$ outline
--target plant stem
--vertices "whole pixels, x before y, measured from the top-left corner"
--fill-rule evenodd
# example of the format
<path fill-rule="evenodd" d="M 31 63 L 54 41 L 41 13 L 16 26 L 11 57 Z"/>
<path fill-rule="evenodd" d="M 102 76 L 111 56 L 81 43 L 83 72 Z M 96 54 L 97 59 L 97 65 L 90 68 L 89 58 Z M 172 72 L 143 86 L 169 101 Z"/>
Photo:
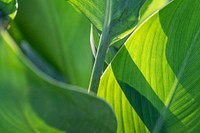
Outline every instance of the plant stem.
<path fill-rule="evenodd" d="M 103 72 L 105 57 L 106 59 L 106 54 L 108 50 L 110 43 L 111 40 L 110 33 L 111 15 L 112 2 L 111 0 L 107 0 L 106 5 L 106 9 L 104 23 L 102 32 L 99 44 L 97 51 L 97 53 L 95 59 L 94 65 L 91 77 L 89 88 L 88 92 L 92 91 L 96 93 L 97 93 L 100 80 L 100 78 Z"/>

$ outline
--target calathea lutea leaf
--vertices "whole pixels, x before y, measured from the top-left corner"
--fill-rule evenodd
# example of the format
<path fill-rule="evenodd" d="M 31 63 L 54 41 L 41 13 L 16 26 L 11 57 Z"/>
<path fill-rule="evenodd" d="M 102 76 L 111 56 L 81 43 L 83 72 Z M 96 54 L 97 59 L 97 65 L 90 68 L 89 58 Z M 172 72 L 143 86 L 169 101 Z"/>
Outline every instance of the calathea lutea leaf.
<path fill-rule="evenodd" d="M 132 31 L 131 29 L 133 29 L 137 23 L 139 19 L 139 13 L 142 6 L 145 2 L 147 0 L 111 0 L 112 5 L 111 12 L 111 25 L 110 29 L 111 38 L 115 38 L 118 36 L 122 36 L 126 35 Z M 99 32 L 102 32 L 104 21 L 105 14 L 106 10 L 106 0 L 68 0 L 69 2 L 77 8 L 92 22 Z"/>

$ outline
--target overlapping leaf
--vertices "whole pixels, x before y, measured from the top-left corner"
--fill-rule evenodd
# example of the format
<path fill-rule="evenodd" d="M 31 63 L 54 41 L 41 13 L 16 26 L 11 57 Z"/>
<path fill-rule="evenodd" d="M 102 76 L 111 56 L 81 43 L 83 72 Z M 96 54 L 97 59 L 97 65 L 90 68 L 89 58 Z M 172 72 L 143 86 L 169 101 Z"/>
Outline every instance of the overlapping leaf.
<path fill-rule="evenodd" d="M 66 86 L 51 79 L 45 76 L 31 65 L 21 53 L 12 40 L 6 32 L 1 32 L 1 33 L 0 42 L 0 113 L 0 131 L 4 133 L 67 133 L 65 132 L 74 133 L 80 133 L 84 132 L 91 133 L 97 132 L 106 133 L 114 133 L 116 129 L 116 121 L 115 116 L 112 110 L 105 102 L 98 98 L 94 96 L 90 95 L 74 86 Z"/>
<path fill-rule="evenodd" d="M 118 36 L 119 35 L 124 36 L 123 34 L 127 35 L 127 33 L 126 32 L 130 30 L 137 24 L 139 16 L 139 13 L 142 6 L 145 2 L 145 0 L 121 0 L 115 1 L 117 0 L 111 0 L 112 6 L 111 10 L 112 14 L 111 23 L 111 28 L 110 35 L 111 33 L 111 38 L 114 38 Z M 99 31 L 102 31 L 106 9 L 106 0 L 67 0 L 71 3 L 81 11 L 95 26 Z"/>
<path fill-rule="evenodd" d="M 88 21 L 82 16 L 74 11 L 74 10 L 66 1 L 62 0 L 51 1 L 47 0 L 18 0 L 19 4 L 19 9 L 18 14 L 16 18 L 16 22 L 18 27 L 21 32 L 23 37 L 30 43 L 33 48 L 62 74 L 65 78 L 67 82 L 71 84 L 75 84 L 84 87 L 88 87 L 90 75 L 92 68 L 92 55 L 89 44 L 89 37 L 90 25 Z"/>
<path fill-rule="evenodd" d="M 141 23 L 146 19 L 149 17 L 158 10 L 162 8 L 166 5 L 171 1 L 173 0 L 147 0 L 145 4 L 143 6 L 140 12 L 140 18 L 141 16 L 139 24 L 140 23 Z"/>
<path fill-rule="evenodd" d="M 147 0 L 143 5 L 140 10 L 140 15 L 138 19 L 139 21 L 138 23 L 134 23 L 134 26 L 133 24 L 132 28 L 138 26 L 146 19 L 152 15 L 152 14 L 166 5 L 170 0 Z M 127 32 L 125 31 L 128 29 L 124 28 L 121 32 L 122 32 L 122 35 L 117 37 L 111 42 L 111 46 L 109 47 L 109 51 L 108 51 L 106 59 L 106 63 L 110 63 L 110 62 L 113 58 L 124 43 L 127 40 L 128 36 L 129 33 L 133 31 L 131 30 Z M 94 30 L 92 25 L 92 31 L 94 32 L 91 32 L 91 39 L 95 41 L 95 42 L 92 42 L 92 47 L 96 47 L 94 46 L 98 47 L 98 39 L 96 39 L 97 37 L 93 35 L 96 35 L 96 31 Z M 82 8 L 83 5 L 80 5 L 82 7 L 79 7 L 79 2 L 76 2 L 75 6 L 76 5 L 77 7 Z M 97 7 L 93 9 L 92 11 L 95 12 L 95 10 L 98 10 L 98 4 Z M 88 13 L 88 9 L 87 12 L 84 14 L 88 17 L 90 17 L 91 16 L 86 13 Z M 75 1 L 77 0 L 71 0 L 72 3 L 75 3 Z M 112 1 L 116 3 L 118 2 L 114 1 Z M 94 52 L 94 48 L 92 48 L 93 50 Z M 97 45 L 93 46 L 95 44 L 94 43 Z M 103 25 L 103 23 L 100 24 Z M 95 18 L 90 18 L 93 19 Z M 91 21 L 93 22 L 92 19 Z M 91 0 L 90 2 L 92 2 Z M 102 0 L 101 2 L 103 2 Z M 105 4 L 104 6 L 106 6 Z"/>
<path fill-rule="evenodd" d="M 165 132 L 173 133 L 182 132 L 198 132 L 200 125 L 199 118 L 200 120 L 200 99 L 200 70 L 199 72 L 200 64 L 200 0 L 195 0 L 192 2 L 189 0 L 176 0 L 157 13 L 149 19 L 135 31 L 118 54 L 115 59 L 104 74 L 101 80 L 98 95 L 107 99 L 113 106 L 118 118 L 118 133 L 127 132 L 154 132 L 152 133 Z"/>

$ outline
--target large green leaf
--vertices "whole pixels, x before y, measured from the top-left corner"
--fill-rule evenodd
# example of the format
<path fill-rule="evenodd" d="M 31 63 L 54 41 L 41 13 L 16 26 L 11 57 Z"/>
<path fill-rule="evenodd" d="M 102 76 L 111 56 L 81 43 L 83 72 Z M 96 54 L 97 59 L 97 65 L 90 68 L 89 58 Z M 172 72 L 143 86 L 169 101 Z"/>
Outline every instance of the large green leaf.
<path fill-rule="evenodd" d="M 111 38 L 114 38 L 120 35 L 123 36 L 127 35 L 134 27 L 137 23 L 139 18 L 139 13 L 142 6 L 145 2 L 147 0 L 121 0 L 115 1 L 117 0 L 111 0 L 112 5 L 111 12 L 111 31 L 110 29 Z M 106 11 L 106 0 L 68 0 L 68 1 L 80 10 L 94 25 L 99 31 L 102 31 L 104 23 L 104 19 Z"/>
<path fill-rule="evenodd" d="M 1 0 L 0 3 L 0 27 L 4 26 L 2 27 L 6 28 L 11 21 L 15 16 L 17 11 L 17 4 L 16 0 Z"/>
<path fill-rule="evenodd" d="M 152 132 L 156 133 L 161 132 L 177 133 L 182 132 L 199 132 L 200 128 L 200 106 L 200 69 L 200 0 L 175 0 L 173 2 L 150 18 L 135 31 L 128 40 L 118 54 L 112 63 L 105 72 L 101 80 L 98 95 L 108 100 L 113 106 L 118 118 L 118 133 L 129 132 L 133 133 L 144 132 Z"/>
<path fill-rule="evenodd" d="M 90 76 L 92 68 L 92 55 L 89 44 L 89 37 L 90 25 L 88 21 L 82 16 L 74 11 L 74 10 L 66 1 L 62 0 L 48 1 L 50 0 L 18 0 L 19 4 L 19 9 L 18 14 L 16 18 L 16 22 L 18 27 L 22 34 L 36 51 L 49 62 L 58 69 L 60 73 L 63 74 L 68 83 L 78 85 L 84 87 L 88 87 L 89 81 Z"/>
<path fill-rule="evenodd" d="M 91 133 L 114 133 L 116 130 L 116 119 L 114 114 L 112 110 L 109 105 L 102 100 L 76 87 L 72 86 L 64 85 L 49 78 L 44 75 L 28 62 L 21 52 L 6 32 L 1 32 L 0 41 L 0 132 L 7 133 L 67 133 L 84 133 L 82 132 Z"/>

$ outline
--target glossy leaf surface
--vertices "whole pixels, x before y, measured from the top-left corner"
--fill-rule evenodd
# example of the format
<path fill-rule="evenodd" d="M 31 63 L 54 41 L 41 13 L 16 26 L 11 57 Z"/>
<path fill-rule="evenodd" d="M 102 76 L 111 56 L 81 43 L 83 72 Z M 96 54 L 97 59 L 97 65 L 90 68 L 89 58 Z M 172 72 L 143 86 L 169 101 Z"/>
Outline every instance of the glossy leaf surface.
<path fill-rule="evenodd" d="M 198 132 L 200 129 L 200 114 L 200 99 L 200 70 L 199 72 L 200 64 L 200 0 L 195 0 L 192 2 L 189 0 L 174 0 L 174 1 L 150 18 L 144 23 L 133 33 L 104 74 L 101 80 L 98 95 L 104 97 L 113 106 L 118 118 L 118 133 L 130 132 L 134 133 L 143 132 L 150 132 L 157 133 L 161 132 L 165 133 L 190 132 Z"/>
<path fill-rule="evenodd" d="M 67 133 L 82 133 L 83 131 L 89 133 L 99 132 L 102 133 L 114 133 L 116 129 L 116 121 L 115 116 L 112 110 L 108 104 L 104 101 L 94 96 L 89 94 L 82 89 L 72 86 L 68 86 L 61 83 L 55 81 L 49 78 L 44 75 L 33 66 L 24 56 L 18 48 L 14 43 L 7 33 L 1 32 L 0 43 L 0 114 L 0 131 L 4 133 Z"/>

